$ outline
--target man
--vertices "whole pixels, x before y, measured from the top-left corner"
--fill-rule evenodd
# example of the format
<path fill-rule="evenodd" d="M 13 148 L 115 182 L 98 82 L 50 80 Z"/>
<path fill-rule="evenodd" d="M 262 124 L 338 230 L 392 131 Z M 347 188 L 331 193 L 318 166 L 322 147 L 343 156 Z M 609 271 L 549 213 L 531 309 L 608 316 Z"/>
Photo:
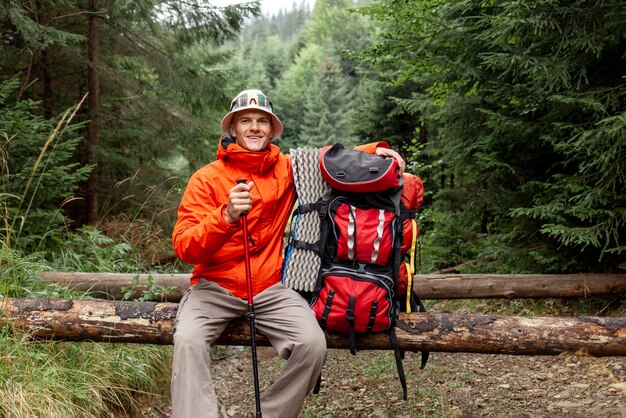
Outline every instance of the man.
<path fill-rule="evenodd" d="M 218 417 L 217 404 L 210 372 L 210 346 L 220 335 L 231 320 L 244 316 L 247 310 L 247 294 L 243 234 L 240 218 L 247 211 L 247 223 L 250 235 L 249 248 L 256 328 L 267 337 L 280 356 L 287 361 L 279 377 L 261 396 L 261 410 L 265 417 L 297 417 L 305 398 L 313 389 L 322 369 L 326 354 L 325 338 L 310 307 L 297 293 L 281 284 L 283 233 L 296 199 L 290 159 L 270 142 L 281 135 L 283 127 L 267 97 L 260 90 L 245 90 L 236 96 L 222 122 L 223 135 L 218 146 L 217 160 L 198 170 L 190 179 L 178 210 L 178 219 L 173 232 L 174 247 L 181 260 L 194 265 L 190 288 L 180 302 L 174 338 L 174 359 L 172 375 L 172 417 Z M 404 161 L 383 142 L 358 147 L 366 151 L 397 158 L 403 169 Z M 237 184 L 237 179 L 246 179 L 246 183 Z"/>

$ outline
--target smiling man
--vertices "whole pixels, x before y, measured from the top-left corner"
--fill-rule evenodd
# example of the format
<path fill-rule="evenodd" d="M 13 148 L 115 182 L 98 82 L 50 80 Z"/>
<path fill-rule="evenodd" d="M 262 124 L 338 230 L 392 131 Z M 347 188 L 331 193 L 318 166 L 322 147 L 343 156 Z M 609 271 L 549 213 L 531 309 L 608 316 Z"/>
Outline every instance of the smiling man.
<path fill-rule="evenodd" d="M 267 97 L 260 90 L 245 90 L 235 97 L 222 123 L 223 134 L 218 145 L 217 160 L 200 169 L 190 179 L 178 209 L 178 219 L 173 232 L 173 245 L 180 259 L 194 266 L 189 289 L 180 302 L 176 322 L 171 389 L 173 417 L 218 417 L 218 408 L 210 372 L 210 346 L 221 334 L 229 322 L 245 315 L 247 308 L 246 272 L 241 214 L 246 211 L 249 234 L 249 249 L 256 328 L 265 335 L 286 363 L 280 375 L 261 395 L 261 410 L 264 417 L 297 417 L 307 394 L 311 392 L 320 374 L 326 355 L 325 337 L 310 307 L 300 295 L 281 284 L 283 234 L 296 198 L 291 162 L 271 141 L 281 135 L 283 127 Z M 375 143 L 358 147 L 364 151 L 397 158 L 403 170 L 404 160 L 385 143 Z M 237 179 L 246 179 L 245 183 L 237 183 Z"/>
<path fill-rule="evenodd" d="M 235 122 L 231 124 L 230 133 L 236 139 L 238 144 L 249 151 L 261 151 L 267 146 L 273 135 L 273 127 L 270 116 L 264 112 L 258 111 L 243 111 L 236 114 L 233 118 Z"/>

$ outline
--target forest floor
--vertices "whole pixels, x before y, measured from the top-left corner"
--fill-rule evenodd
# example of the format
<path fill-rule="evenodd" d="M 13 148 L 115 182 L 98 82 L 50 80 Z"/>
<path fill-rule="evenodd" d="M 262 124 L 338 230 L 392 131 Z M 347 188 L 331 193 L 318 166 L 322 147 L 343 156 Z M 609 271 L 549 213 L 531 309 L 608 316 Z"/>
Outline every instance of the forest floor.
<path fill-rule="evenodd" d="M 320 394 L 307 397 L 300 417 L 586 417 L 626 417 L 626 359 L 616 357 L 598 358 L 571 355 L 553 356 L 523 356 L 453 353 L 432 353 L 425 370 L 419 370 L 421 356 L 417 353 L 406 353 L 404 364 L 409 389 L 407 402 L 402 400 L 402 392 L 392 352 L 380 351 L 359 351 L 354 357 L 346 350 L 330 350 L 323 372 L 323 379 Z M 250 347 L 216 347 L 212 366 L 212 371 L 223 417 L 254 417 L 254 400 Z M 262 390 L 277 377 L 284 363 L 270 347 L 258 347 L 260 383 Z M 169 417 L 169 395 L 164 394 L 161 400 L 153 399 L 143 407 L 139 416 L 154 418 Z"/>

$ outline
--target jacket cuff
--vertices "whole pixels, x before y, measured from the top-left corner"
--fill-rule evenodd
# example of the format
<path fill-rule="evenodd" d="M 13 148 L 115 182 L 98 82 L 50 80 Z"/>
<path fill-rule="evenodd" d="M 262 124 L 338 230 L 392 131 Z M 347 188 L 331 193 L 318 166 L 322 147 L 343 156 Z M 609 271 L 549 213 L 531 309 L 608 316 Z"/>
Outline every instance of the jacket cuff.
<path fill-rule="evenodd" d="M 238 229 L 240 226 L 240 220 L 232 224 L 228 222 L 225 218 L 225 211 L 227 206 L 223 204 L 221 211 L 221 215 L 220 217 L 223 225 L 224 225 L 229 229 Z"/>

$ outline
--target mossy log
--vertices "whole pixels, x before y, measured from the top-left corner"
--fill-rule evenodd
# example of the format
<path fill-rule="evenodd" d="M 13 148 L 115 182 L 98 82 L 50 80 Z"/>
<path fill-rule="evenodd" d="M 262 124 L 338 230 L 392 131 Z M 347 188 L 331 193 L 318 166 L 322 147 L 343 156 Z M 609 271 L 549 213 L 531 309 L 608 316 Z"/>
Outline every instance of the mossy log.
<path fill-rule="evenodd" d="M 564 353 L 583 353 L 594 356 L 626 356 L 626 318 L 592 317 L 565 318 L 561 317 L 518 317 L 439 313 L 412 313 L 401 315 L 396 331 L 400 347 L 408 351 L 456 352 L 526 355 L 558 355 Z M 0 303 L 0 326 L 9 327 L 26 332 L 36 339 L 157 344 L 171 344 L 173 340 L 173 326 L 178 305 L 174 303 L 136 302 L 96 300 L 38 299 L 19 299 L 5 298 Z M 221 345 L 250 345 L 249 323 L 243 318 L 230 324 L 217 343 Z M 380 350 L 390 349 L 389 337 L 384 334 L 372 334 L 357 338 L 357 349 Z M 326 333 L 328 348 L 348 348 L 347 340 L 344 336 Z M 270 345 L 265 337 L 259 334 L 257 339 L 258 345 Z"/>
<path fill-rule="evenodd" d="M 501 275 L 491 274 L 431 274 L 429 275 L 416 275 L 413 284 L 413 290 L 423 299 L 519 298 L 577 298 L 593 296 L 618 296 L 626 294 L 626 274 L 536 274 L 532 275 L 512 274 Z M 39 274 L 42 280 L 82 291 L 91 291 L 95 296 L 117 300 L 122 300 L 125 293 L 129 294 L 127 299 L 136 299 L 150 289 L 149 298 L 155 301 L 178 302 L 189 285 L 189 274 L 160 274 L 92 273 L 48 272 Z M 169 290 L 165 295 L 159 295 L 161 290 Z"/>

